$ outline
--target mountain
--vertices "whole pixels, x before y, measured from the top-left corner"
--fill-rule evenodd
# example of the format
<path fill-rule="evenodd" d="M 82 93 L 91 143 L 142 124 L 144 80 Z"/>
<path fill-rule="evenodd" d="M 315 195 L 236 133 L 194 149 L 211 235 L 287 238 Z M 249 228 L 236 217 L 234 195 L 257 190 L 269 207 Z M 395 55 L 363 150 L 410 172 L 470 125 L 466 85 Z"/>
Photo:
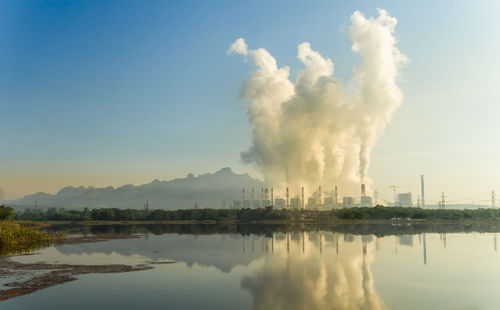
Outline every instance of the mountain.
<path fill-rule="evenodd" d="M 196 202 L 202 208 L 210 207 L 219 208 L 224 206 L 229 207 L 233 200 L 241 200 L 241 194 L 242 188 L 246 188 L 248 193 L 254 188 L 259 192 L 264 183 L 245 174 L 237 174 L 227 167 L 214 173 L 203 174 L 195 176 L 191 173 L 184 178 L 180 178 L 168 181 L 155 180 L 151 183 L 135 186 L 130 184 L 115 188 L 109 186 L 104 188 L 86 187 L 76 187 L 68 186 L 63 188 L 53 195 L 41 192 L 29 195 L 17 200 L 3 201 L 6 205 L 19 206 L 33 206 L 36 200 L 38 206 L 43 207 L 89 208 L 104 207 L 131 208 L 143 208 L 147 200 L 150 208 L 173 209 L 193 208 Z"/>

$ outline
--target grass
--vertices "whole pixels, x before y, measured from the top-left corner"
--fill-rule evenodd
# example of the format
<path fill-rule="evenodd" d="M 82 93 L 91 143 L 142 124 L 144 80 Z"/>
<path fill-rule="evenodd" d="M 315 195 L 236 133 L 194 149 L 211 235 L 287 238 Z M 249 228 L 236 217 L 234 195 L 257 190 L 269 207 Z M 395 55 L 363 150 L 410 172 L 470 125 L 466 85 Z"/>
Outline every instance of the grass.
<path fill-rule="evenodd" d="M 29 252 L 51 244 L 63 241 L 65 237 L 63 234 L 51 234 L 44 232 L 42 232 L 37 229 L 43 226 L 43 224 L 31 222 L 0 221 L 0 256 L 4 256 Z"/>

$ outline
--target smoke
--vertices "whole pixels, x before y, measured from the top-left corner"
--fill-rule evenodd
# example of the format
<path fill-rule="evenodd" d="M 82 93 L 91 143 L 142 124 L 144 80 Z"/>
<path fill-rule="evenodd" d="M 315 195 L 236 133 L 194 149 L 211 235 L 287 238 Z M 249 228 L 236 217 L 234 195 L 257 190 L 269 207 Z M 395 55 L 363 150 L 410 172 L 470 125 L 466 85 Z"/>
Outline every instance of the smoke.
<path fill-rule="evenodd" d="M 288 309 L 339 309 L 378 310 L 387 309 L 382 299 L 375 290 L 373 276 L 370 266 L 374 259 L 374 246 L 368 243 L 363 254 L 359 245 L 342 247 L 340 255 L 336 255 L 334 247 L 324 245 L 322 253 L 317 245 L 310 241 L 306 234 L 305 246 L 306 252 L 302 253 L 301 243 L 290 242 L 289 254 L 287 250 L 286 240 L 275 240 L 273 253 L 265 256 L 253 273 L 244 277 L 241 284 L 242 288 L 249 291 L 253 298 L 253 309 Z"/>
<path fill-rule="evenodd" d="M 367 18 L 357 11 L 352 14 L 348 35 L 352 42 L 352 50 L 361 56 L 361 61 L 353 70 L 352 82 L 355 86 L 354 91 L 348 94 L 342 82 L 334 76 L 334 63 L 311 48 L 310 43 L 304 42 L 298 46 L 298 58 L 305 66 L 297 75 L 295 83 L 289 80 L 289 66 L 278 67 L 276 59 L 264 48 L 249 50 L 243 38 L 239 38 L 232 44 L 227 52 L 249 56 L 256 69 L 250 73 L 242 88 L 241 98 L 250 102 L 247 108 L 247 116 L 253 127 L 252 146 L 246 151 L 241 153 L 242 162 L 254 164 L 264 173 L 267 182 L 278 185 L 315 187 L 322 184 L 340 184 L 345 191 L 357 191 L 360 181 L 371 182 L 366 175 L 370 162 L 370 152 L 385 129 L 395 111 L 402 103 L 403 95 L 396 83 L 399 67 L 408 60 L 397 48 L 394 33 L 397 20 L 386 11 L 379 8 L 377 18 Z"/>

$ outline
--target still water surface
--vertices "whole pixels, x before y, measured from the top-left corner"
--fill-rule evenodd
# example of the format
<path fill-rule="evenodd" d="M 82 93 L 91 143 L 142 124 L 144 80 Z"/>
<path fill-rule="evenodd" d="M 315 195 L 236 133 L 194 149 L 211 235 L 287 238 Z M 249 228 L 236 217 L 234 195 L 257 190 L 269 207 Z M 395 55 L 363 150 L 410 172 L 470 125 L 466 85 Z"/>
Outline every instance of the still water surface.
<path fill-rule="evenodd" d="M 162 234 L 141 233 L 141 238 L 66 245 L 41 249 L 35 255 L 14 257 L 13 260 L 25 263 L 39 262 L 81 264 L 122 264 L 135 265 L 144 263 L 175 261 L 171 264 L 155 264 L 152 270 L 114 274 L 92 274 L 78 276 L 78 280 L 58 285 L 0 303 L 0 309 L 224 309 L 500 309 L 500 254 L 496 246 L 496 233 L 426 233 L 384 236 L 347 234 L 321 230 L 308 232 L 228 233 L 196 234 L 175 232 Z"/>

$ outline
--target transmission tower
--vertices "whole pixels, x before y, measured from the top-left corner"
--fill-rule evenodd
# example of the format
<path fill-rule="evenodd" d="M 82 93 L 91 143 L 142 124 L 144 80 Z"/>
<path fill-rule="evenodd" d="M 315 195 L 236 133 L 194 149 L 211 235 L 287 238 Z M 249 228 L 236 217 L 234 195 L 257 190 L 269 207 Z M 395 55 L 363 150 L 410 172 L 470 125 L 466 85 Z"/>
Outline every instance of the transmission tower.
<path fill-rule="evenodd" d="M 396 185 L 391 185 L 393 186 L 389 186 L 389 188 L 392 188 L 394 193 L 394 206 L 398 205 L 397 204 L 397 199 L 396 190 L 398 186 Z"/>

